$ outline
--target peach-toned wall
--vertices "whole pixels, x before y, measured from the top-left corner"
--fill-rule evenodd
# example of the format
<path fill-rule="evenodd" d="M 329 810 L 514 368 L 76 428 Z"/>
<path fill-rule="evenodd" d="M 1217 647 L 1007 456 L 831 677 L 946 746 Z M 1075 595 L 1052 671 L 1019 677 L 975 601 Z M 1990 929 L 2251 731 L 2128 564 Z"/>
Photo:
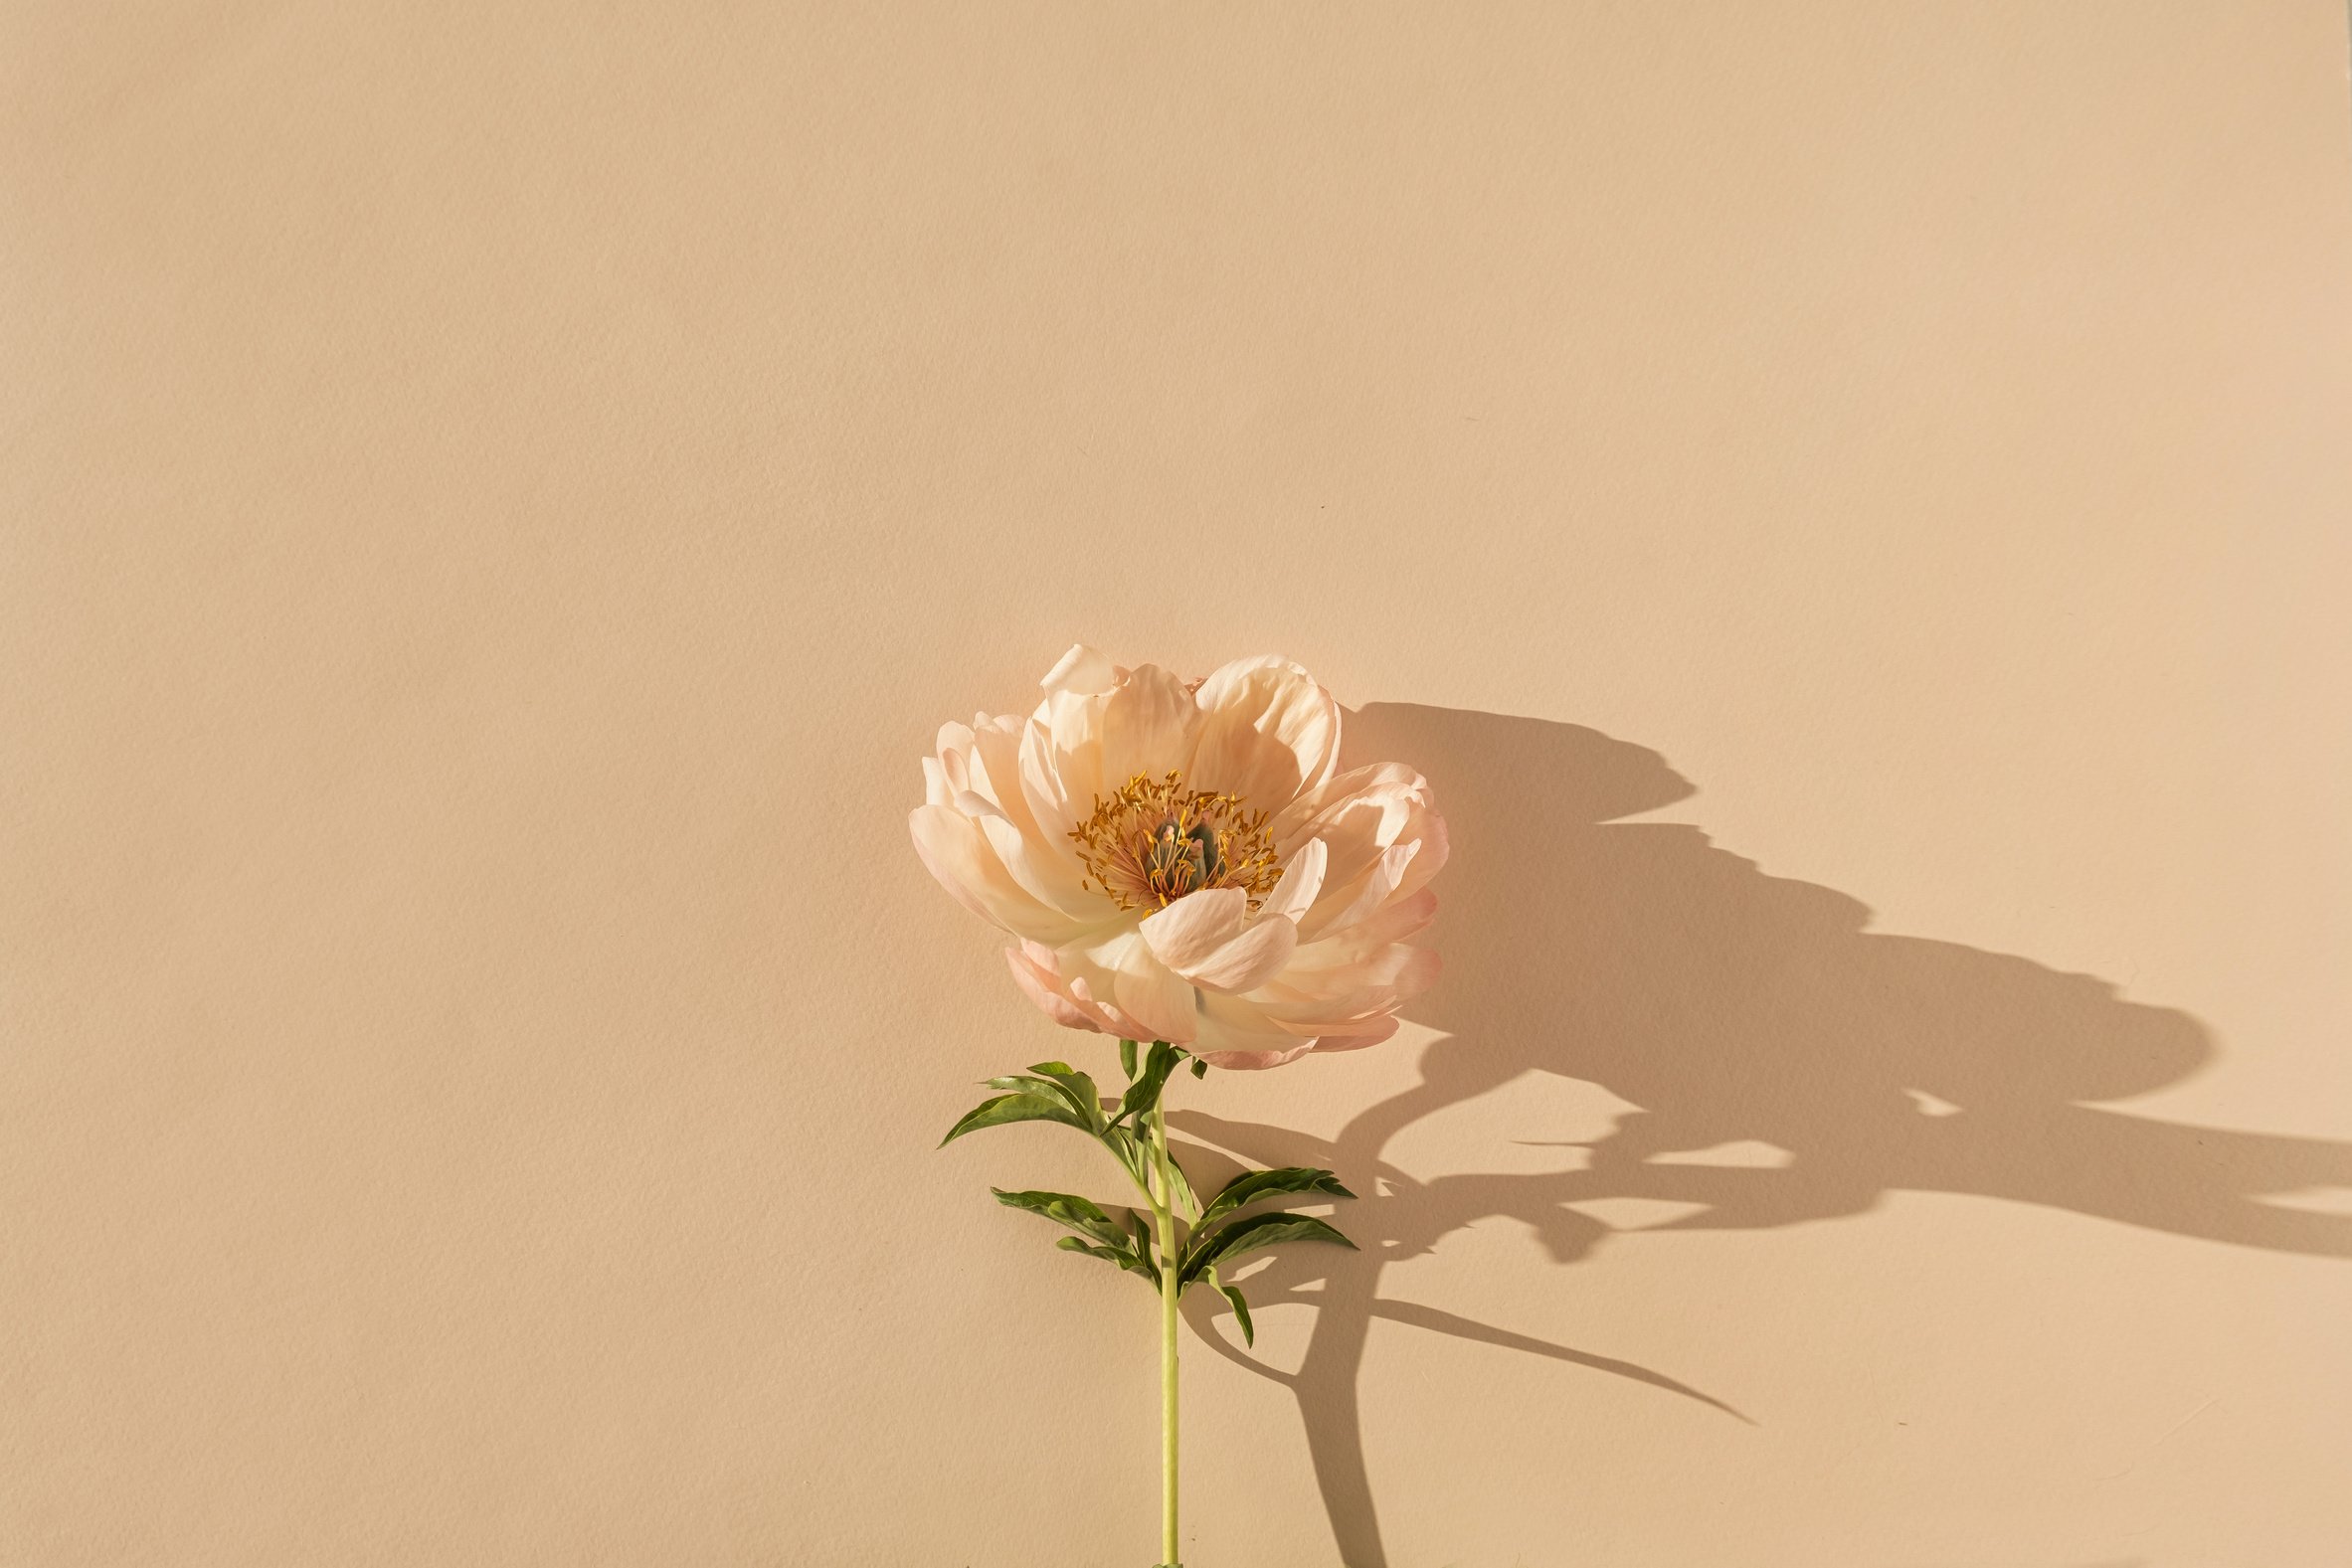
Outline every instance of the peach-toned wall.
<path fill-rule="evenodd" d="M 1374 1250 L 1276 1261 L 1257 1358 L 1188 1341 L 1187 1561 L 1194 1568 L 2331 1568 L 2352 1561 L 2352 120 L 2337 0 L 2083 4 L 414 6 L 39 0 L 0 18 L 0 1560 L 10 1564 L 1143 1565 L 1156 1540 L 1153 1304 L 985 1189 L 1100 1182 L 1078 1142 L 1026 1128 L 932 1150 L 983 1075 L 1104 1043 L 1053 1032 L 908 849 L 917 756 L 942 718 L 1020 708 L 1069 640 L 1186 668 L 1270 648 L 1306 661 L 1352 708 L 1352 749 L 1416 761 L 1452 813 L 1441 985 L 1379 1051 L 1180 1086 L 1189 1138 L 1261 1157 L 1326 1152 L 1365 1195 L 1344 1217 Z"/>

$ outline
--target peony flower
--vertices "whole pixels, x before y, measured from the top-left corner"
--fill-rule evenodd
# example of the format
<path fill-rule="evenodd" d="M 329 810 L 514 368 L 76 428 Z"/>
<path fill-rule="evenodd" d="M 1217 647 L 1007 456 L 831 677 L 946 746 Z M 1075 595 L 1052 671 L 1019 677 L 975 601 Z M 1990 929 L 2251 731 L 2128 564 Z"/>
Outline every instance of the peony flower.
<path fill-rule="evenodd" d="M 1436 898 L 1425 886 L 1446 859 L 1446 835 L 1425 781 L 1409 767 L 1385 763 L 1338 774 L 1342 710 L 1302 667 L 1274 656 L 1236 660 L 1191 683 L 1150 663 L 1124 670 L 1085 645 L 1072 647 L 1043 679 L 1044 699 L 1027 719 L 986 716 L 941 727 L 935 756 L 923 759 L 927 800 L 909 816 L 917 852 L 936 879 L 972 911 L 1019 939 L 1005 954 L 1016 982 L 1051 1019 L 1067 1027 L 1179 1045 L 1220 1068 L 1271 1068 L 1309 1053 L 1369 1046 L 1395 1032 L 1395 1009 L 1435 980 L 1438 957 L 1405 941 L 1430 923 Z"/>

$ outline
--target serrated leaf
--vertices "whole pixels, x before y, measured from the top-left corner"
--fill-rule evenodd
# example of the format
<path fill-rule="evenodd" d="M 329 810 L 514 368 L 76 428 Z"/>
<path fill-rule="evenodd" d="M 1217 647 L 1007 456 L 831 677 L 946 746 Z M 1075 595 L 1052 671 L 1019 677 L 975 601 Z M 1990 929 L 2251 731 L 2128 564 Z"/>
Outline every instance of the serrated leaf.
<path fill-rule="evenodd" d="M 1247 1302 L 1239 1288 L 1221 1283 L 1215 1268 L 1206 1271 L 1209 1282 L 1229 1304 L 1244 1336 L 1245 1346 L 1254 1348 L 1254 1329 Z M 1066 1242 L 1075 1238 L 1064 1238 Z"/>
<path fill-rule="evenodd" d="M 1278 1167 L 1243 1172 L 1222 1188 L 1197 1221 L 1204 1226 L 1252 1202 L 1277 1194 L 1310 1193 L 1346 1198 L 1355 1196 L 1330 1170 L 1313 1167 Z"/>
<path fill-rule="evenodd" d="M 1123 1038 L 1118 1042 L 1119 1059 L 1124 1077 L 1132 1082 L 1136 1074 L 1137 1056 L 1137 1042 L 1132 1039 Z"/>
<path fill-rule="evenodd" d="M 1089 1132 L 1093 1130 L 1059 1096 L 1047 1097 L 1023 1093 L 1008 1093 L 985 1102 L 961 1118 L 941 1141 L 940 1147 L 969 1132 L 989 1128 L 1022 1122 L 1037 1121 L 1057 1122 Z"/>
<path fill-rule="evenodd" d="M 1164 1041 L 1154 1041 L 1140 1072 L 1127 1089 L 1115 1121 L 1135 1120 L 1140 1127 L 1140 1119 L 1158 1104 L 1166 1081 L 1183 1054 L 1179 1049 Z"/>
<path fill-rule="evenodd" d="M 1355 1244 L 1328 1223 L 1312 1216 L 1275 1212 L 1237 1220 L 1203 1236 L 1197 1232 L 1191 1245 L 1186 1248 L 1178 1274 L 1179 1287 L 1189 1287 L 1208 1269 L 1246 1253 L 1289 1241 L 1310 1241 L 1336 1244 L 1355 1250 Z"/>
<path fill-rule="evenodd" d="M 1125 1244 L 1127 1233 L 1106 1211 L 1089 1199 L 1076 1195 L 1046 1191 L 1010 1191 L 991 1188 L 1000 1203 L 1036 1214 L 1109 1245 L 1118 1246 Z"/>

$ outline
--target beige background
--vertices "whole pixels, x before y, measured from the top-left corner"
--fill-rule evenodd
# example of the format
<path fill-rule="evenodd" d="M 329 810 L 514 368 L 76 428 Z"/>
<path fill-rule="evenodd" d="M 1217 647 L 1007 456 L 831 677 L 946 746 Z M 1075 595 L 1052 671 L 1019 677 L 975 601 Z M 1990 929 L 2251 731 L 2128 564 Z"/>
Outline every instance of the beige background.
<path fill-rule="evenodd" d="M 1103 1185 L 1079 1144 L 1030 1128 L 931 1150 L 982 1075 L 1094 1043 L 1054 1032 L 1012 992 L 989 934 L 923 876 L 902 825 L 939 720 L 1019 707 L 1068 640 L 1189 669 L 1262 648 L 1302 658 L 1356 711 L 1351 748 L 1422 766 L 1453 816 L 1442 985 L 1380 1051 L 1182 1087 L 1191 1136 L 1262 1156 L 1327 1151 L 1357 1186 L 1362 1260 L 1296 1255 L 1263 1280 L 1262 1373 L 1190 1342 L 1187 1560 L 1195 1568 L 2112 1568 L 2352 1562 L 2352 826 L 2346 473 L 2352 445 L 2352 124 L 2340 4 L 641 7 L 54 3 L 0 19 L 0 1560 L 12 1564 L 1124 1564 L 1150 1559 L 1156 1501 L 1150 1300 L 987 1198 L 986 1183 Z"/>

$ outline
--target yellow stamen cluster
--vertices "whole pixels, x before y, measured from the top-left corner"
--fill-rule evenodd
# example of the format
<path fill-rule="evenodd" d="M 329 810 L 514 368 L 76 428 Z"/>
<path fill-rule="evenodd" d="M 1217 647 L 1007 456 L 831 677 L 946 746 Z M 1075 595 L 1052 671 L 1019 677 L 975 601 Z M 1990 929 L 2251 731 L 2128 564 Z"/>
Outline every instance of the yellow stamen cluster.
<path fill-rule="evenodd" d="M 1282 871 L 1268 827 L 1268 812 L 1245 810 L 1240 796 L 1184 788 L 1180 773 L 1173 770 L 1158 780 L 1138 773 L 1107 799 L 1097 794 L 1091 816 L 1070 832 L 1087 873 L 1084 884 L 1109 896 L 1122 910 L 1163 908 L 1187 894 L 1207 888 L 1238 887 L 1247 891 L 1249 907 L 1256 909 L 1279 881 Z"/>

